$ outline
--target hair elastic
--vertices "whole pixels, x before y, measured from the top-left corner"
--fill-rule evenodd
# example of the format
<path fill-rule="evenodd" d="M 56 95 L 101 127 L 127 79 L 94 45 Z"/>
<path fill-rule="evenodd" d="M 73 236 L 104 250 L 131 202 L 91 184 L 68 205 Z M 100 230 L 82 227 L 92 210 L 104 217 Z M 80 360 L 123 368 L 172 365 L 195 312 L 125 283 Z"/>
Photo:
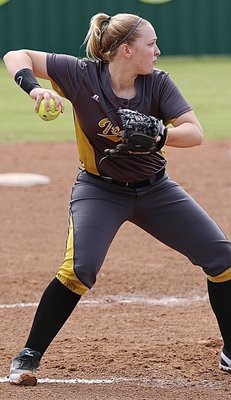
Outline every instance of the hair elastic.
<path fill-rule="evenodd" d="M 100 43 L 101 48 L 102 46 L 102 37 L 106 29 L 108 28 L 110 20 L 111 20 L 111 19 L 110 15 L 107 19 L 108 20 L 106 20 L 102 23 L 99 37 Z"/>

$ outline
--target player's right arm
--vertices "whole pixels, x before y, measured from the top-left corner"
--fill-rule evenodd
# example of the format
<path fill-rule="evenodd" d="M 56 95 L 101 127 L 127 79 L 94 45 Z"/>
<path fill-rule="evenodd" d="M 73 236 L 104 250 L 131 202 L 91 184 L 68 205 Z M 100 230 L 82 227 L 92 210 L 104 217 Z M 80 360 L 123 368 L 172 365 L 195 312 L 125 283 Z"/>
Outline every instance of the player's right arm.
<path fill-rule="evenodd" d="M 28 50 L 9 51 L 3 58 L 3 60 L 10 75 L 15 78 L 16 73 L 26 68 L 32 70 L 34 75 L 39 78 L 48 80 L 49 78 L 47 70 L 47 53 L 38 51 Z M 61 97 L 57 93 L 52 90 L 38 87 L 31 90 L 29 94 L 31 98 L 35 100 L 35 111 L 38 112 L 39 107 L 40 103 L 43 98 L 45 99 L 46 105 L 47 110 L 49 110 L 50 98 L 54 98 L 57 110 L 60 104 L 63 113 L 64 109 L 64 103 Z"/>
<path fill-rule="evenodd" d="M 13 78 L 18 71 L 24 68 L 29 68 L 33 71 L 35 76 L 39 78 L 45 79 L 49 79 L 47 71 L 46 61 L 47 57 L 47 53 L 43 52 L 28 50 L 18 50 L 16 51 L 11 51 L 6 54 L 3 58 L 5 64 L 8 71 Z"/>

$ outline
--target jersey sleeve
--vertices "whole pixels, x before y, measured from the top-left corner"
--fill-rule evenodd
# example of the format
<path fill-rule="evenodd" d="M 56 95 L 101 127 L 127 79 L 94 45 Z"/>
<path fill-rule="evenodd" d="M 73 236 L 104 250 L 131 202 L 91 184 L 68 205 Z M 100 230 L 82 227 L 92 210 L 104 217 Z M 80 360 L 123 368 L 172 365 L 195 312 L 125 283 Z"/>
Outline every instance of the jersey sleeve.
<path fill-rule="evenodd" d="M 54 54 L 47 54 L 47 69 L 53 88 L 61 95 L 69 100 L 73 105 L 77 97 L 86 68 L 86 63 L 82 60 L 70 55 Z"/>
<path fill-rule="evenodd" d="M 159 109 L 161 117 L 165 124 L 170 122 L 185 113 L 192 110 L 191 106 L 188 103 L 178 88 L 169 75 L 169 74 L 165 73 L 162 77 L 162 81 L 159 90 L 160 90 L 159 95 Z"/>

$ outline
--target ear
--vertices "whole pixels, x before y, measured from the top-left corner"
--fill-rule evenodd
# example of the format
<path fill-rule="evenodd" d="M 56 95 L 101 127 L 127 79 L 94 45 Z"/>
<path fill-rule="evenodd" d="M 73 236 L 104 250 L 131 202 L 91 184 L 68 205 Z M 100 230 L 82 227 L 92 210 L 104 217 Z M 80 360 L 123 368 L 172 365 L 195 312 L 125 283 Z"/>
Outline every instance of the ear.
<path fill-rule="evenodd" d="M 121 53 L 124 57 L 129 58 L 131 57 L 132 53 L 131 48 L 127 45 L 129 44 L 124 43 L 120 46 L 121 50 Z"/>

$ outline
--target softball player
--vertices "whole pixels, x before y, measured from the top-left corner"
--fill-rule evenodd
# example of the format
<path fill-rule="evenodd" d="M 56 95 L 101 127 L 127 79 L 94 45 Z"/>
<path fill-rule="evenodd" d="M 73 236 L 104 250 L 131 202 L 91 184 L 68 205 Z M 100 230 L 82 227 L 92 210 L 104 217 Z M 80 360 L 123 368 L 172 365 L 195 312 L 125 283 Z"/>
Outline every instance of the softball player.
<path fill-rule="evenodd" d="M 44 353 L 73 310 L 83 294 L 94 285 L 97 275 L 116 232 L 125 221 L 133 222 L 159 240 L 187 257 L 195 265 L 200 266 L 207 275 L 210 301 L 218 322 L 224 342 L 220 365 L 223 370 L 231 371 L 231 314 L 228 306 L 231 296 L 231 243 L 219 227 L 195 201 L 175 182 L 170 179 L 166 171 L 166 160 L 161 150 L 153 154 L 118 157 L 105 157 L 104 149 L 114 149 L 122 140 L 122 125 L 117 110 L 121 108 L 136 110 L 147 115 L 152 115 L 164 121 L 165 126 L 169 125 L 166 145 L 185 148 L 200 145 L 202 141 L 202 129 L 194 113 L 168 74 L 155 68 L 160 52 L 155 31 L 150 22 L 132 14 L 118 14 L 112 17 L 101 13 L 92 18 L 86 39 L 87 59 L 79 59 L 72 56 L 46 53 L 28 50 L 12 51 L 5 55 L 4 60 L 9 72 L 16 81 L 35 101 L 35 110 L 38 111 L 40 102 L 44 98 L 49 109 L 49 99 L 54 98 L 57 109 L 60 104 L 63 112 L 63 96 L 72 102 L 81 168 L 72 191 L 69 210 L 69 228 L 65 256 L 56 276 L 42 295 L 29 336 L 22 351 L 13 360 L 10 371 L 10 382 L 17 385 L 36 385 L 36 370 Z M 34 76 L 51 81 L 54 90 L 42 89 Z"/>

